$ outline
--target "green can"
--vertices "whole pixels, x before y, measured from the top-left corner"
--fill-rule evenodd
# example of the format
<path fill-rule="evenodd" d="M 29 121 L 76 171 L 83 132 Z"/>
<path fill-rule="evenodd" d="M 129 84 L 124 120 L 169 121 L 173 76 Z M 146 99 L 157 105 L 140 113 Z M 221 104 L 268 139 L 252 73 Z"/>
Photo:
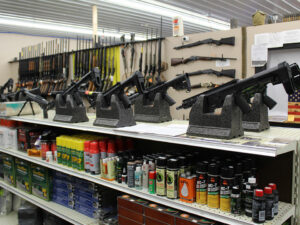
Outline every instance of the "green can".
<path fill-rule="evenodd" d="M 77 169 L 78 169 L 78 163 L 77 163 L 78 161 L 77 156 L 78 158 L 77 148 L 76 144 L 77 144 L 76 140 L 72 139 L 70 145 L 71 143 L 70 147 L 71 145 L 71 160 L 72 168 Z"/>
<path fill-rule="evenodd" d="M 156 174 L 156 194 L 160 196 L 165 196 L 166 194 L 166 164 L 167 158 L 165 157 L 160 157 L 157 159 Z"/>
<path fill-rule="evenodd" d="M 76 157 L 77 161 L 77 169 L 81 171 L 85 170 L 84 169 L 84 144 L 85 140 L 84 140 L 80 139 L 82 140 L 76 141 L 76 151 L 77 159 Z"/>
<path fill-rule="evenodd" d="M 174 158 L 172 158 L 167 161 L 166 181 L 166 186 L 167 198 L 174 199 L 178 198 L 178 186 L 179 174 L 178 159 Z"/>
<path fill-rule="evenodd" d="M 61 138 L 60 136 L 56 138 L 57 152 L 57 162 L 58 164 L 62 164 L 62 148 L 61 144 L 62 140 L 62 136 Z"/>

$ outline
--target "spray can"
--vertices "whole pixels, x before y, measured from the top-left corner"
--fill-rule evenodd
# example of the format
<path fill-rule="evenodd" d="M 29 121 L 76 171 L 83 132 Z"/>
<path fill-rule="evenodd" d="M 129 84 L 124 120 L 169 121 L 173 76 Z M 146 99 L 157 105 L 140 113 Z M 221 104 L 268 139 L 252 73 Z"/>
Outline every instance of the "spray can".
<path fill-rule="evenodd" d="M 215 163 L 210 163 L 208 167 L 208 190 L 207 201 L 208 207 L 213 208 L 219 208 L 220 206 L 220 197 L 219 193 L 220 189 L 219 183 L 220 179 L 219 174 L 219 166 Z"/>
<path fill-rule="evenodd" d="M 103 139 L 99 141 L 100 155 L 100 165 L 101 177 L 104 178 L 106 177 L 104 165 L 105 160 L 103 160 L 107 158 L 107 144 L 106 139 Z"/>
<path fill-rule="evenodd" d="M 118 183 L 122 183 L 122 177 L 124 165 L 124 161 L 123 157 L 119 157 L 117 159 L 116 166 L 116 170 L 117 174 L 116 177 Z"/>
<path fill-rule="evenodd" d="M 145 158 L 142 166 L 142 171 L 143 183 L 142 181 L 143 185 L 143 188 L 146 190 L 148 190 L 149 180 L 148 176 L 149 174 L 149 166 L 147 158 L 146 160 Z"/>
<path fill-rule="evenodd" d="M 127 184 L 127 174 L 126 167 L 123 167 L 122 178 L 122 184 Z"/>
<path fill-rule="evenodd" d="M 118 137 L 115 141 L 116 146 L 118 154 L 119 153 L 124 152 L 125 151 L 123 139 L 120 137 Z"/>
<path fill-rule="evenodd" d="M 156 191 L 157 195 L 161 196 L 165 196 L 166 194 L 166 166 L 167 158 L 163 156 L 162 156 L 157 159 L 156 168 Z"/>
<path fill-rule="evenodd" d="M 196 202 L 199 204 L 207 204 L 207 171 L 208 163 L 207 161 L 203 161 L 198 164 L 198 167 L 196 173 L 197 180 L 196 181 Z"/>
<path fill-rule="evenodd" d="M 180 175 L 184 173 L 186 173 L 187 166 L 185 165 L 187 165 L 186 161 L 186 157 L 184 156 L 180 156 L 178 157 L 179 163 L 179 168 L 180 166 L 179 171 L 179 175 Z"/>
<path fill-rule="evenodd" d="M 244 159 L 243 162 L 243 182 L 247 182 L 249 177 L 251 176 L 251 168 L 250 170 L 251 164 L 250 166 L 251 162 L 251 161 L 247 159 Z"/>
<path fill-rule="evenodd" d="M 278 213 L 278 207 L 279 195 L 276 184 L 274 183 L 269 183 L 268 186 L 272 188 L 272 192 L 274 196 L 274 215 L 277 215 Z"/>
<path fill-rule="evenodd" d="M 264 189 L 264 193 L 266 201 L 266 207 L 265 212 L 266 210 L 265 219 L 268 220 L 272 220 L 274 217 L 274 196 L 272 192 L 272 188 L 270 187 L 265 187 Z"/>
<path fill-rule="evenodd" d="M 80 170 L 84 170 L 84 140 L 77 140 L 76 142 L 75 140 L 76 151 L 77 161 L 76 159 L 77 163 L 77 169 Z M 98 163 L 99 165 L 99 160 Z"/>
<path fill-rule="evenodd" d="M 156 169 L 156 165 L 153 159 L 151 158 L 149 158 L 149 170 L 151 171 L 155 171 Z"/>
<path fill-rule="evenodd" d="M 89 153 L 90 141 L 85 141 L 84 144 L 84 167 L 85 171 L 89 173 L 90 171 L 90 167 L 89 156 L 90 158 Z"/>
<path fill-rule="evenodd" d="M 251 217 L 252 217 L 252 210 L 253 196 L 254 190 L 255 190 L 257 186 L 256 182 L 256 178 L 251 177 L 249 178 L 248 179 L 248 183 L 246 183 L 245 202 L 244 201 L 245 208 L 245 212 L 246 216 Z"/>
<path fill-rule="evenodd" d="M 167 161 L 166 180 L 167 194 L 167 198 L 173 199 L 177 199 L 178 197 L 178 190 L 179 178 L 179 174 L 178 159 L 174 158 L 172 158 Z"/>
<path fill-rule="evenodd" d="M 128 138 L 127 140 L 126 138 L 126 151 L 131 152 L 134 150 L 134 144 L 132 139 Z"/>
<path fill-rule="evenodd" d="M 225 212 L 230 212 L 231 210 L 230 204 L 231 202 L 231 193 L 234 181 L 234 170 L 233 166 L 226 166 L 228 167 L 224 167 L 221 169 L 220 186 L 220 210 L 224 211 Z"/>
<path fill-rule="evenodd" d="M 116 178 L 116 157 L 109 157 L 111 158 L 106 158 L 108 159 L 107 164 L 107 171 L 108 171 L 107 175 L 107 179 L 111 181 L 115 180 Z"/>
<path fill-rule="evenodd" d="M 264 195 L 263 190 L 259 189 L 256 189 L 254 193 L 253 201 L 252 220 L 253 222 L 258 223 L 264 223 L 265 221 L 265 208 L 266 206 L 265 199 Z"/>
<path fill-rule="evenodd" d="M 149 171 L 149 189 L 148 189 L 150 194 L 155 194 L 156 192 L 156 171 Z"/>
<path fill-rule="evenodd" d="M 90 173 L 95 175 L 100 174 L 100 153 L 99 148 L 98 141 L 92 141 L 91 143 L 90 141 L 89 155 Z"/>
<path fill-rule="evenodd" d="M 135 172 L 135 188 L 138 190 L 142 190 L 143 186 L 142 185 L 142 171 L 140 166 L 137 166 Z"/>
<path fill-rule="evenodd" d="M 101 166 L 102 164 L 101 171 L 101 177 L 105 179 L 107 178 L 108 172 L 108 168 L 107 164 L 108 158 L 104 158 L 106 159 L 101 159 L 102 163 Z"/>
<path fill-rule="evenodd" d="M 240 162 L 239 162 L 235 164 L 235 172 L 234 179 L 235 177 L 234 181 L 234 185 L 237 186 L 237 184 L 240 188 L 241 191 L 243 184 L 243 171 L 242 173 L 243 164 Z"/>
<path fill-rule="evenodd" d="M 132 188 L 135 187 L 135 163 L 133 162 L 128 162 L 127 165 L 127 181 L 128 187 Z"/>
<path fill-rule="evenodd" d="M 237 184 L 237 186 L 233 186 L 231 194 L 231 205 L 230 203 L 231 209 L 231 213 L 234 214 L 239 214 L 237 215 L 241 214 L 242 209 L 241 204 L 242 203 L 241 200 L 241 193 L 240 188 Z"/>
<path fill-rule="evenodd" d="M 114 140 L 109 140 L 107 146 L 107 156 L 108 158 L 116 156 L 116 151 L 115 144 Z"/>

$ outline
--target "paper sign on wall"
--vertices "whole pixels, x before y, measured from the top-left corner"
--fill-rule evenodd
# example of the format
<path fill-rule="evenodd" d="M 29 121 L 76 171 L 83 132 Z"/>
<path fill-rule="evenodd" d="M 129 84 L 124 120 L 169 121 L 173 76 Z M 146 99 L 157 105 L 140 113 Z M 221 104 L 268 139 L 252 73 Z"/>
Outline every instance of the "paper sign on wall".
<path fill-rule="evenodd" d="M 297 30 L 289 30 L 281 32 L 283 37 L 283 43 L 299 43 L 300 41 L 300 29 L 295 29 Z"/>
<path fill-rule="evenodd" d="M 256 44 L 254 45 L 267 45 L 268 48 L 272 48 L 281 47 L 283 46 L 283 34 L 280 32 L 276 32 L 274 33 L 268 33 L 256 34 L 254 38 L 255 39 L 254 43 Z"/>
<path fill-rule="evenodd" d="M 226 67 L 230 66 L 230 60 L 228 59 L 224 60 L 217 60 L 216 63 L 216 67 Z"/>
<path fill-rule="evenodd" d="M 251 61 L 252 67 L 259 67 L 263 66 L 267 63 L 268 57 L 268 48 L 266 44 L 260 44 L 258 45 L 252 45 L 251 52 Z"/>

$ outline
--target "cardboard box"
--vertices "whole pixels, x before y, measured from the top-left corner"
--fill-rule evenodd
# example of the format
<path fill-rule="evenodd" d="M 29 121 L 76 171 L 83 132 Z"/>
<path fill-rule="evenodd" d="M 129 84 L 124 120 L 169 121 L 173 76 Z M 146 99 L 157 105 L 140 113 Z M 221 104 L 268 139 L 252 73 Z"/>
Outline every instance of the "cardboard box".
<path fill-rule="evenodd" d="M 144 210 L 143 211 L 144 206 L 140 204 L 138 204 L 137 199 L 132 197 L 128 195 L 118 196 L 118 207 L 120 206 L 132 211 L 137 212 L 135 213 L 143 214 Z"/>
<path fill-rule="evenodd" d="M 8 155 L 4 155 L 3 158 L 3 163 L 4 181 L 7 183 L 11 185 L 16 186 L 16 173 L 15 160 L 13 156 Z"/>
<path fill-rule="evenodd" d="M 118 215 L 118 219 L 119 225 L 143 225 L 143 223 L 139 223 L 134 221 L 122 216 Z"/>
<path fill-rule="evenodd" d="M 160 221 L 158 221 L 152 218 L 146 217 L 145 218 L 145 225 L 169 225 Z"/>
<path fill-rule="evenodd" d="M 180 215 L 176 216 L 176 225 L 215 225 L 216 223 L 215 221 L 207 220 L 209 219 L 204 219 L 200 217 L 195 216 L 185 213 L 181 213 Z"/>
<path fill-rule="evenodd" d="M 139 213 L 137 213 L 134 211 L 129 210 L 121 206 L 118 206 L 118 215 L 125 217 L 134 221 L 138 223 L 143 224 L 144 222 L 144 215 Z"/>
<path fill-rule="evenodd" d="M 156 219 L 154 220 L 162 222 L 166 224 L 173 225 L 175 224 L 175 215 L 180 212 L 176 210 L 172 211 L 174 214 L 168 213 L 168 208 L 155 204 L 152 203 L 150 204 L 144 208 L 145 216 L 149 218 Z M 171 213 L 171 210 L 169 210 L 170 211 Z"/>
<path fill-rule="evenodd" d="M 51 184 L 50 171 L 49 169 L 35 164 L 33 164 L 31 165 L 32 175 L 32 194 L 45 200 L 49 201 L 51 198 L 51 192 L 52 188 Z"/>
<path fill-rule="evenodd" d="M 20 159 L 16 158 L 15 160 L 16 170 L 16 184 L 17 188 L 21 190 L 31 194 L 32 192 L 32 179 L 31 164 L 30 162 Z"/>

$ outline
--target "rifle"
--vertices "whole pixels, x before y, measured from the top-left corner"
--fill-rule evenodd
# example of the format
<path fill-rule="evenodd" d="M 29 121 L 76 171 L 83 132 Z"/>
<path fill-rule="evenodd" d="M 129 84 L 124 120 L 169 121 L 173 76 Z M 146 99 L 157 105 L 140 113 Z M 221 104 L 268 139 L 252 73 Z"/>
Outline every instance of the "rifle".
<path fill-rule="evenodd" d="M 186 108 L 192 107 L 197 100 L 200 95 L 203 95 L 205 100 L 205 106 L 204 113 L 210 112 L 214 112 L 215 109 L 222 107 L 225 100 L 226 96 L 233 95 L 236 104 L 239 106 L 243 113 L 247 113 L 251 111 L 251 107 L 249 106 L 250 100 L 256 93 L 263 93 L 263 101 L 266 106 L 271 109 L 277 104 L 274 100 L 267 96 L 265 92 L 267 84 L 271 83 L 275 85 L 282 83 L 284 87 L 287 94 L 293 94 L 296 90 L 300 88 L 300 69 L 296 63 L 290 65 L 286 62 L 282 62 L 277 66 L 260 72 L 256 74 L 251 77 L 241 80 L 236 79 L 231 81 L 212 89 L 202 93 L 186 99 L 184 99 L 181 106 L 177 107 L 177 109 Z"/>
<path fill-rule="evenodd" d="M 208 83 L 201 83 L 194 85 L 191 86 L 191 89 L 204 88 L 214 88 L 220 86 L 220 85 L 210 82 Z"/>
<path fill-rule="evenodd" d="M 53 92 L 52 91 L 51 95 L 54 96 L 57 94 L 61 94 L 63 100 L 65 103 L 67 95 L 72 95 L 74 98 L 77 104 L 78 105 L 79 105 L 83 104 L 82 100 L 79 94 L 80 89 L 81 89 L 86 86 L 90 79 L 91 80 L 92 80 L 95 85 L 100 84 L 101 78 L 100 80 L 100 76 L 99 69 L 96 67 L 82 77 L 79 81 L 73 82 L 71 83 L 67 89 L 63 91 Z"/>
<path fill-rule="evenodd" d="M 158 62 L 157 75 L 156 80 L 158 83 L 161 82 L 161 78 L 160 77 L 162 70 L 161 54 L 162 48 L 161 50 L 162 46 L 162 16 L 161 19 L 160 34 L 160 36 L 158 44 Z"/>
<path fill-rule="evenodd" d="M 127 43 L 125 43 L 125 35 L 122 35 L 120 38 L 122 45 L 121 55 L 122 55 L 124 70 L 126 79 L 127 77 L 127 65 L 125 53 L 125 50 L 127 46 Z"/>
<path fill-rule="evenodd" d="M 131 100 L 134 98 L 129 99 L 124 90 L 128 87 L 136 87 L 138 92 L 136 93 L 135 97 L 139 96 L 139 95 L 144 93 L 144 78 L 142 74 L 138 71 L 136 71 L 133 75 L 126 79 L 125 81 L 119 82 L 103 93 L 101 92 L 84 92 L 85 95 L 92 96 L 97 96 L 102 93 L 104 100 L 103 107 L 109 107 L 111 103 L 111 99 L 112 95 L 116 95 L 121 101 L 123 104 L 125 108 L 129 108 L 131 104 Z M 95 107 L 96 103 L 96 102 L 91 103 L 91 107 Z"/>
<path fill-rule="evenodd" d="M 148 71 L 148 41 L 147 43 L 148 37 L 148 30 L 147 28 L 146 35 L 146 45 L 145 58 L 145 62 L 144 75 L 145 79 Z"/>
<path fill-rule="evenodd" d="M 178 49 L 190 48 L 192 47 L 201 45 L 206 44 L 214 44 L 218 46 L 223 45 L 227 45 L 234 46 L 235 44 L 235 37 L 230 37 L 226 38 L 223 38 L 219 40 L 215 40 L 210 38 L 211 39 L 207 39 L 203 40 L 188 44 L 175 47 L 172 49 L 180 50 Z"/>
<path fill-rule="evenodd" d="M 209 61 L 218 60 L 222 61 L 229 60 L 236 60 L 236 58 L 226 58 L 222 56 L 223 57 L 217 57 L 201 56 L 192 56 L 188 58 L 172 58 L 171 61 L 171 66 L 176 66 L 182 64 L 186 64 L 193 61 L 203 60 L 204 61 Z"/>
<path fill-rule="evenodd" d="M 193 72 L 187 73 L 185 73 L 189 76 L 193 76 L 207 74 L 214 74 L 219 77 L 222 76 L 230 77 L 231 78 L 235 78 L 235 69 L 224 70 L 218 71 L 211 69 L 207 69 L 205 70 L 201 70 Z M 182 74 L 178 74 L 175 76 L 179 76 Z"/>
<path fill-rule="evenodd" d="M 157 44 L 155 41 L 155 50 L 153 56 L 153 63 L 152 67 L 151 76 L 152 82 L 154 82 L 154 78 L 156 71 L 156 54 L 157 48 Z M 157 31 L 156 33 L 156 39 L 157 37 Z"/>
<path fill-rule="evenodd" d="M 150 86 L 149 82 L 150 83 L 152 83 L 151 77 L 152 67 L 153 66 L 152 63 L 152 30 L 151 28 L 150 37 L 150 43 L 151 41 L 150 45 L 150 49 L 149 62 L 149 68 L 148 72 L 149 76 L 145 79 L 146 85 L 146 86 Z"/>
<path fill-rule="evenodd" d="M 30 103 L 33 114 L 34 114 L 33 107 L 32 109 L 31 101 L 37 102 L 39 104 L 43 111 L 43 116 L 44 118 L 48 118 L 48 114 L 47 111 L 53 107 L 54 107 L 54 102 L 48 102 L 45 98 L 41 97 L 41 93 L 39 88 L 33 89 L 30 91 L 24 88 L 19 91 L 18 92 L 19 98 L 21 98 L 25 99 L 26 102 L 24 104 L 18 114 L 18 117 L 22 112 L 22 111 L 27 103 L 28 102 Z"/>
<path fill-rule="evenodd" d="M 107 74 L 107 61 L 106 63 L 107 55 L 107 48 L 105 45 L 104 49 L 104 53 L 103 60 L 104 65 L 103 69 L 104 73 L 103 79 L 101 81 L 102 85 L 101 83 L 101 88 L 100 90 L 101 92 L 106 90 L 104 88 L 105 82 L 104 84 Z M 106 45 L 107 43 L 107 38 L 106 40 Z"/>
<path fill-rule="evenodd" d="M 6 96 L 6 94 L 10 93 L 12 93 L 13 87 L 13 83 L 14 83 L 13 79 L 10 78 L 3 86 L 0 86 L 0 97 L 1 95 L 0 101 L 3 102 L 7 101 L 8 100 Z M 5 94 L 6 93 L 4 93 L 7 88 L 7 93 Z"/>
<path fill-rule="evenodd" d="M 130 43 L 131 47 L 131 58 L 130 62 L 131 74 L 133 70 L 133 64 L 135 51 L 134 47 L 135 35 L 134 33 L 131 33 L 131 45 Z"/>
<path fill-rule="evenodd" d="M 139 71 L 142 72 L 143 57 L 143 42 L 142 44 L 140 56 L 139 63 Z"/>
<path fill-rule="evenodd" d="M 177 90 L 187 89 L 187 93 L 191 90 L 191 86 L 190 82 L 189 77 L 186 73 L 176 77 L 171 80 L 164 82 L 162 82 L 145 90 L 143 94 L 143 100 L 145 105 L 149 105 L 153 104 L 154 99 L 157 93 L 161 93 L 163 98 L 164 99 L 165 99 L 170 106 L 174 105 L 176 103 L 167 93 L 168 88 L 171 87 Z M 136 98 L 139 94 L 139 93 L 135 94 L 134 94 L 129 97 L 129 100 L 132 100 Z"/>

